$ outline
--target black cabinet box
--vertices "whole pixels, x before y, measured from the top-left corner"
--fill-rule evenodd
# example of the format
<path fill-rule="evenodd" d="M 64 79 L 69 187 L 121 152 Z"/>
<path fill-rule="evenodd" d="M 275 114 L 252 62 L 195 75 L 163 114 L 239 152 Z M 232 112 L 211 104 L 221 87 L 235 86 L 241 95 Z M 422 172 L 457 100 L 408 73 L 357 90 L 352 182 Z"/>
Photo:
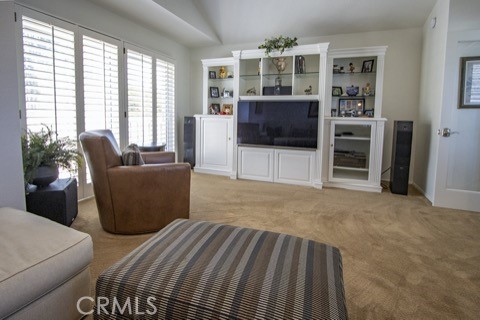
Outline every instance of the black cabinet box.
<path fill-rule="evenodd" d="M 67 226 L 70 226 L 78 213 L 77 179 L 68 178 L 70 179 L 59 179 L 48 186 L 43 188 L 39 188 L 35 191 L 31 192 L 26 195 L 26 201 L 27 211 L 47 218 Z"/>

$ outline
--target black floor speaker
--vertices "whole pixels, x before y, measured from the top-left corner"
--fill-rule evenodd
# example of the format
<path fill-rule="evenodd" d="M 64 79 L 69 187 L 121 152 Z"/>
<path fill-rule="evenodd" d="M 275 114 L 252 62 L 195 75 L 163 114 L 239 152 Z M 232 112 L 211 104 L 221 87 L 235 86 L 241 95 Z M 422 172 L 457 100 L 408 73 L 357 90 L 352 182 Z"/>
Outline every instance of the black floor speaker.
<path fill-rule="evenodd" d="M 413 121 L 395 121 L 394 124 L 393 143 L 392 150 L 390 186 L 391 193 L 407 195 L 408 193 L 409 171 L 411 153 L 411 149 L 413 129 Z"/>
<path fill-rule="evenodd" d="M 184 117 L 184 157 L 183 161 L 189 163 L 192 169 L 195 165 L 195 117 Z"/>

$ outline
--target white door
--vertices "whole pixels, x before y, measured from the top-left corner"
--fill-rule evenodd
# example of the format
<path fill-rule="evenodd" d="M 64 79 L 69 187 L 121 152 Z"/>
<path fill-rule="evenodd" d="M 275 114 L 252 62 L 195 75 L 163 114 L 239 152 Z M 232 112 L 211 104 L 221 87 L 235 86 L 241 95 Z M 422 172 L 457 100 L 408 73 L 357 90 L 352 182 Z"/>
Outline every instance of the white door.
<path fill-rule="evenodd" d="M 480 108 L 458 109 L 460 57 L 475 56 L 480 56 L 480 38 L 479 33 L 464 32 L 452 36 L 447 45 L 446 67 L 444 89 L 444 99 L 441 120 L 437 169 L 435 188 L 434 205 L 439 206 L 480 212 Z M 480 105 L 480 99 L 478 95 L 471 100 L 477 100 Z M 478 66 L 477 72 L 480 72 L 480 66 Z"/>

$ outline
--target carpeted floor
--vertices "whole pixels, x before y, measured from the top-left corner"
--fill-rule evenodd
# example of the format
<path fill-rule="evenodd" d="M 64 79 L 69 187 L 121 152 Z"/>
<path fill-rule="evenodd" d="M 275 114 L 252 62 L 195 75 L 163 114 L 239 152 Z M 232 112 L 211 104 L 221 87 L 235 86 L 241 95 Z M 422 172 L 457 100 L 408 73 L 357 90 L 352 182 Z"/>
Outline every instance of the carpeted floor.
<path fill-rule="evenodd" d="M 380 194 L 334 189 L 317 190 L 312 188 L 238 180 L 209 175 L 193 174 L 191 190 L 191 218 L 286 233 L 328 243 L 339 248 L 343 256 L 345 288 L 350 319 L 480 319 L 480 213 L 438 208 L 433 208 L 424 197 L 414 191 L 408 196 L 395 195 L 386 191 Z M 94 200 L 90 199 L 79 203 L 79 215 L 71 227 L 91 234 L 94 245 L 94 258 L 92 266 L 92 289 L 98 274 L 153 235 L 124 236 L 108 234 L 101 229 Z"/>

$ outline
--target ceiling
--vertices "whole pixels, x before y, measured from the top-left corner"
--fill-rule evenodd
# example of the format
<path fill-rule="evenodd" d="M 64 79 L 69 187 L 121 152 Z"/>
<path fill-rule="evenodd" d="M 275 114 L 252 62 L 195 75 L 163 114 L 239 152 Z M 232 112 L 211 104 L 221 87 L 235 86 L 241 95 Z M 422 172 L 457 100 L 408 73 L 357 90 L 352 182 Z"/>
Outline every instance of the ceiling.
<path fill-rule="evenodd" d="M 280 35 L 303 38 L 339 34 L 419 27 L 423 25 L 437 0 L 304 0 L 291 1 L 287 0 L 134 0 L 89 0 L 147 28 L 160 33 L 191 48 L 223 44 L 231 44 L 251 42 L 263 42 L 264 38 Z"/>

